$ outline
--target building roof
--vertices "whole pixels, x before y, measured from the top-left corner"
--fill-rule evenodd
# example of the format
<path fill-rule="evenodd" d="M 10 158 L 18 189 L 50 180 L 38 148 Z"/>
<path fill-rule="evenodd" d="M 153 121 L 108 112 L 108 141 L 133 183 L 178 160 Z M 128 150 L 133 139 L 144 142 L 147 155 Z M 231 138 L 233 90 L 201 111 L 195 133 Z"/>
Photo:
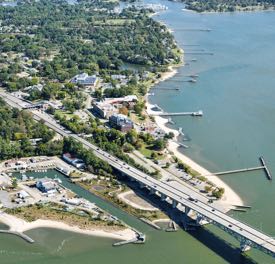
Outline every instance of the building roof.
<path fill-rule="evenodd" d="M 111 116 L 110 119 L 111 121 L 116 123 L 116 125 L 121 126 L 126 125 L 130 124 L 128 125 L 133 125 L 133 122 L 128 118 L 124 115 L 122 114 L 115 114 Z"/>
<path fill-rule="evenodd" d="M 97 77 L 95 75 L 91 76 L 90 76 L 86 73 L 82 73 L 78 75 L 77 75 L 72 78 L 71 82 L 74 83 L 85 85 L 95 85 L 96 81 L 97 81 Z"/>

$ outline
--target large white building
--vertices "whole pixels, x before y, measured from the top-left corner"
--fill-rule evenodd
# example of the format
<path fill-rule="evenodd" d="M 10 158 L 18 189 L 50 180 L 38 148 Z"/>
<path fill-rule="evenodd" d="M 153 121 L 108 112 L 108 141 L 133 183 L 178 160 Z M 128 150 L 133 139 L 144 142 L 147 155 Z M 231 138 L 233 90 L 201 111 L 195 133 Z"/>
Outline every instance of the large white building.
<path fill-rule="evenodd" d="M 82 73 L 80 74 L 75 76 L 71 79 L 71 83 L 77 84 L 85 86 L 85 87 L 90 89 L 95 88 L 96 84 L 97 84 L 98 78 L 94 75 L 90 76 L 86 73 Z"/>

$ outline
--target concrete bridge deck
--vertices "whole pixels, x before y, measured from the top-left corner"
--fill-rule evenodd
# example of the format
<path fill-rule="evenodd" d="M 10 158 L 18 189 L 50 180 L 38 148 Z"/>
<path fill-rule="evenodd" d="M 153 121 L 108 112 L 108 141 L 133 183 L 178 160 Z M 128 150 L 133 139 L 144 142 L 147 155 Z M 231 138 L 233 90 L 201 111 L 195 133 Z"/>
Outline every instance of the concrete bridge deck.
<path fill-rule="evenodd" d="M 46 114 L 38 111 L 31 111 L 35 120 L 43 120 L 47 126 L 64 136 L 70 136 L 79 142 L 83 143 L 86 148 L 92 150 L 100 159 L 104 160 L 117 170 L 135 180 L 145 187 L 149 188 L 151 191 L 160 194 L 163 200 L 170 198 L 174 207 L 180 204 L 184 206 L 186 211 L 189 210 L 193 210 L 203 220 L 207 220 L 233 236 L 241 242 L 241 248 L 244 250 L 249 247 L 253 247 L 260 250 L 265 253 L 275 257 L 275 240 L 271 237 L 242 222 L 237 220 L 218 210 L 206 202 L 205 201 L 205 196 L 198 192 L 184 185 L 179 189 L 161 181 L 157 180 L 120 160 L 80 137 L 68 131 L 57 123 L 53 118 Z M 3 96 L 6 101 L 12 105 L 20 108 L 20 102 L 9 94 L 0 92 L 0 95 Z"/>

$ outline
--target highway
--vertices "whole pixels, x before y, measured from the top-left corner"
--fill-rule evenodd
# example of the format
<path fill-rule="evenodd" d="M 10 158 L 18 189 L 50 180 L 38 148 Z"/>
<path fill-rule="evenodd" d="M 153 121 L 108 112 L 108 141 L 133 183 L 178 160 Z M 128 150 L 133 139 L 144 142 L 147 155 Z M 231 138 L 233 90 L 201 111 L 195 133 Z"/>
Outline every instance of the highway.
<path fill-rule="evenodd" d="M 96 156 L 110 164 L 111 166 L 145 186 L 151 190 L 170 199 L 177 205 L 181 205 L 196 212 L 199 216 L 231 234 L 246 246 L 257 248 L 265 253 L 275 257 L 275 240 L 271 237 L 242 222 L 231 217 L 207 203 L 207 198 L 190 187 L 183 185 L 180 187 L 171 186 L 168 182 L 163 182 L 152 177 L 129 165 L 92 144 L 77 135 L 72 133 L 61 126 L 50 116 L 38 110 L 29 110 L 33 115 L 34 119 L 39 120 L 43 120 L 47 126 L 63 136 L 70 136 L 84 145 L 88 149 L 92 150 Z M 0 96 L 9 104 L 14 107 L 20 108 L 24 108 L 24 102 L 17 98 L 15 98 L 9 94 L 4 92 L 0 92 Z"/>

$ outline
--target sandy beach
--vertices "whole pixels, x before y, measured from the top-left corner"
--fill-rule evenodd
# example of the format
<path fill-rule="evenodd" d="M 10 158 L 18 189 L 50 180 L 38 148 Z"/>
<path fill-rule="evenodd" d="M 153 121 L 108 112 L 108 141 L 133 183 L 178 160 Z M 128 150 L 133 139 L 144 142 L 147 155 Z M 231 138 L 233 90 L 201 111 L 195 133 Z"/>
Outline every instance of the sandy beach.
<path fill-rule="evenodd" d="M 130 205 L 134 208 L 146 211 L 158 211 L 158 208 L 157 208 L 153 206 L 148 202 L 138 196 L 133 192 L 135 191 L 129 190 L 131 191 L 127 191 L 118 195 L 117 197 L 124 202 Z"/>
<path fill-rule="evenodd" d="M 129 240 L 135 238 L 136 236 L 135 232 L 129 228 L 119 231 L 108 231 L 100 229 L 81 229 L 76 226 L 71 226 L 64 223 L 55 221 L 47 220 L 38 220 L 31 222 L 27 222 L 24 220 L 8 214 L 1 212 L 0 215 L 0 222 L 1 222 L 10 227 L 10 231 L 15 231 L 21 233 L 30 230 L 40 228 L 48 228 L 59 229 L 72 232 L 88 235 L 115 239 L 124 240 Z"/>
<path fill-rule="evenodd" d="M 169 120 L 158 116 L 154 116 L 156 124 L 159 125 L 157 126 L 166 132 L 166 133 L 173 132 L 175 136 L 174 140 L 169 140 L 167 148 L 170 152 L 173 152 L 175 156 L 176 156 L 184 163 L 200 174 L 204 176 L 218 187 L 221 187 L 225 189 L 225 192 L 220 202 L 222 202 L 228 210 L 234 205 L 242 205 L 244 204 L 240 196 L 228 185 L 224 182 L 217 176 L 214 175 L 209 171 L 201 166 L 178 150 L 179 144 L 175 141 L 179 135 L 179 131 L 169 128 L 166 125 Z M 150 104 L 147 99 L 146 107 L 148 115 L 152 114 L 157 112 L 150 110 L 154 105 Z M 212 176 L 206 176 L 210 174 Z"/>

